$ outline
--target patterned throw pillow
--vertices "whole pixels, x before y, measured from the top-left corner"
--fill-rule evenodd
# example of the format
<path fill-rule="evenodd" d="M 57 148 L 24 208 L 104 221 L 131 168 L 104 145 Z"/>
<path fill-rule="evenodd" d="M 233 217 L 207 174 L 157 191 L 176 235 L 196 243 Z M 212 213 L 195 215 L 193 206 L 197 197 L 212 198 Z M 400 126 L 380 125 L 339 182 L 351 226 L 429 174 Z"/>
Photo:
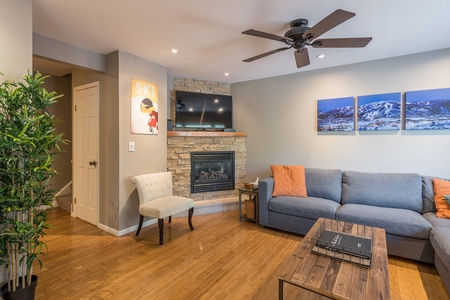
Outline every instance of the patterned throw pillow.
<path fill-rule="evenodd" d="M 274 179 L 274 186 L 273 197 L 280 196 L 290 196 L 307 197 L 304 166 L 293 166 L 275 165 L 271 165 L 271 167 Z"/>

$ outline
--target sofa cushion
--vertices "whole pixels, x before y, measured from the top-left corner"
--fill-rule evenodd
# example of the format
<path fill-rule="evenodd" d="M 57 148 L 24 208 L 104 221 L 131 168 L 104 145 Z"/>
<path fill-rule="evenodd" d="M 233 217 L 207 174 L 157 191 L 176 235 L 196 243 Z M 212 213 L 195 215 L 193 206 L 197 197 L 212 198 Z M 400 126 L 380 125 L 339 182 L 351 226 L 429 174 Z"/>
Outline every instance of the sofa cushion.
<path fill-rule="evenodd" d="M 342 170 L 331 169 L 305 168 L 305 178 L 308 196 L 311 197 L 323 198 L 339 202 L 341 201 L 342 185 Z"/>
<path fill-rule="evenodd" d="M 305 171 L 303 166 L 293 166 L 275 165 L 271 165 L 271 167 L 274 179 L 274 183 L 273 196 L 290 196 L 307 197 L 307 194 L 305 180 Z"/>
<path fill-rule="evenodd" d="M 422 213 L 432 212 L 436 212 L 436 209 L 434 199 L 433 178 L 434 177 L 428 176 L 422 176 L 422 192 L 423 208 Z"/>
<path fill-rule="evenodd" d="M 450 228 L 446 227 L 435 227 L 432 231 L 430 237 L 430 241 L 436 254 L 438 255 L 441 260 L 445 265 L 447 269 L 450 269 Z"/>
<path fill-rule="evenodd" d="M 435 191 L 434 199 L 437 211 L 436 216 L 442 218 L 446 218 L 450 219 L 450 205 L 444 197 L 446 195 L 450 194 L 450 183 L 449 181 L 437 179 L 435 178 L 433 181 L 434 193 Z"/>
<path fill-rule="evenodd" d="M 434 227 L 445 227 L 450 228 L 450 219 L 440 218 L 436 216 L 436 213 L 430 212 L 426 213 L 421 215 Z"/>
<path fill-rule="evenodd" d="M 304 198 L 288 196 L 279 196 L 269 200 L 268 208 L 270 212 L 271 211 L 283 214 L 307 218 L 312 219 L 317 219 L 321 217 L 335 219 L 337 209 L 340 207 L 340 204 L 334 201 L 321 198 L 312 197 Z"/>
<path fill-rule="evenodd" d="M 336 214 L 336 219 L 349 222 L 376 227 L 384 228 L 387 234 L 402 236 L 420 239 L 428 239 L 432 225 L 420 214 L 410 210 L 404 209 L 380 207 L 356 204 L 345 204 L 339 208 Z"/>
<path fill-rule="evenodd" d="M 368 173 L 352 171 L 344 171 L 343 174 L 342 200 L 343 204 L 360 204 L 391 208 L 408 209 L 419 213 L 422 212 L 422 178 L 419 174 L 409 173 Z"/>

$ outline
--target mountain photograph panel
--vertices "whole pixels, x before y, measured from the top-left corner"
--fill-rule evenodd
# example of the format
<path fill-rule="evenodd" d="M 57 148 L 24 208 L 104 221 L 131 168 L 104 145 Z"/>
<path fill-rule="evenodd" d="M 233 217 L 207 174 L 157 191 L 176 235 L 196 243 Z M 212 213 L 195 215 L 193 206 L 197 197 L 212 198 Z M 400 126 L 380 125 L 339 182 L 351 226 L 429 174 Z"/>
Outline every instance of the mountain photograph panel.
<path fill-rule="evenodd" d="M 367 131 L 390 130 L 400 130 L 401 126 L 401 92 L 396 93 L 378 94 L 374 95 L 358 96 L 358 106 L 357 127 L 358 131 Z"/>
<path fill-rule="evenodd" d="M 439 89 L 415 91 L 405 92 L 405 130 L 435 130 L 450 129 L 450 88 L 442 88 L 444 89 Z"/>
<path fill-rule="evenodd" d="M 318 130 L 319 132 L 342 131 L 354 131 L 355 125 L 354 102 L 354 97 L 345 97 L 343 98 L 323 99 L 318 101 L 317 108 L 318 106 L 317 122 Z"/>

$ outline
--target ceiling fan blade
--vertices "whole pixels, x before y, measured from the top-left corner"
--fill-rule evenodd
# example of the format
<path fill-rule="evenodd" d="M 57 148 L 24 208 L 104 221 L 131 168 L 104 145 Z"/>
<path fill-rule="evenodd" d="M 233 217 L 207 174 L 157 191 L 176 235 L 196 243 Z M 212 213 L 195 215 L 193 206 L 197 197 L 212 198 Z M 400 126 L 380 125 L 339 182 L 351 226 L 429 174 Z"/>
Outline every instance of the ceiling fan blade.
<path fill-rule="evenodd" d="M 264 57 L 269 55 L 274 54 L 278 52 L 286 50 L 292 48 L 290 47 L 284 47 L 282 48 L 276 49 L 253 57 L 243 60 L 243 62 L 250 62 Z"/>
<path fill-rule="evenodd" d="M 293 41 L 291 39 L 264 32 L 252 29 L 248 29 L 250 30 L 243 31 L 242 34 L 250 35 L 263 38 L 270 39 L 283 42 L 289 41 Z"/>
<path fill-rule="evenodd" d="M 307 48 L 303 48 L 296 50 L 294 53 L 296 61 L 297 67 L 298 68 L 300 68 L 309 65 L 310 63 L 308 52 Z"/>
<path fill-rule="evenodd" d="M 311 40 L 317 38 L 326 32 L 340 24 L 346 21 L 357 14 L 340 9 L 338 9 L 323 19 L 318 23 L 310 29 L 304 33 L 302 37 L 306 40 Z"/>
<path fill-rule="evenodd" d="M 350 48 L 365 47 L 372 39 L 372 37 L 365 37 L 363 38 L 340 38 L 324 39 L 316 40 L 312 43 L 312 47 L 317 48 Z"/>

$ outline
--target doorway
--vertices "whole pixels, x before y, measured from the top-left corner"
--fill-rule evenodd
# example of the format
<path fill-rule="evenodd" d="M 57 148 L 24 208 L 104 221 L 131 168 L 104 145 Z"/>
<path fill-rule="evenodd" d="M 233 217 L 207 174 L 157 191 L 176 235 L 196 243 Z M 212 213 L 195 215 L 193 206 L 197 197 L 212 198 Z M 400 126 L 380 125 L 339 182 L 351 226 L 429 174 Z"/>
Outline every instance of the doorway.
<path fill-rule="evenodd" d="M 97 226 L 99 218 L 99 169 L 100 165 L 99 156 L 99 82 L 92 83 L 80 86 L 74 88 L 73 97 L 73 102 L 74 106 L 73 113 L 73 180 L 73 212 L 74 216 Z"/>

